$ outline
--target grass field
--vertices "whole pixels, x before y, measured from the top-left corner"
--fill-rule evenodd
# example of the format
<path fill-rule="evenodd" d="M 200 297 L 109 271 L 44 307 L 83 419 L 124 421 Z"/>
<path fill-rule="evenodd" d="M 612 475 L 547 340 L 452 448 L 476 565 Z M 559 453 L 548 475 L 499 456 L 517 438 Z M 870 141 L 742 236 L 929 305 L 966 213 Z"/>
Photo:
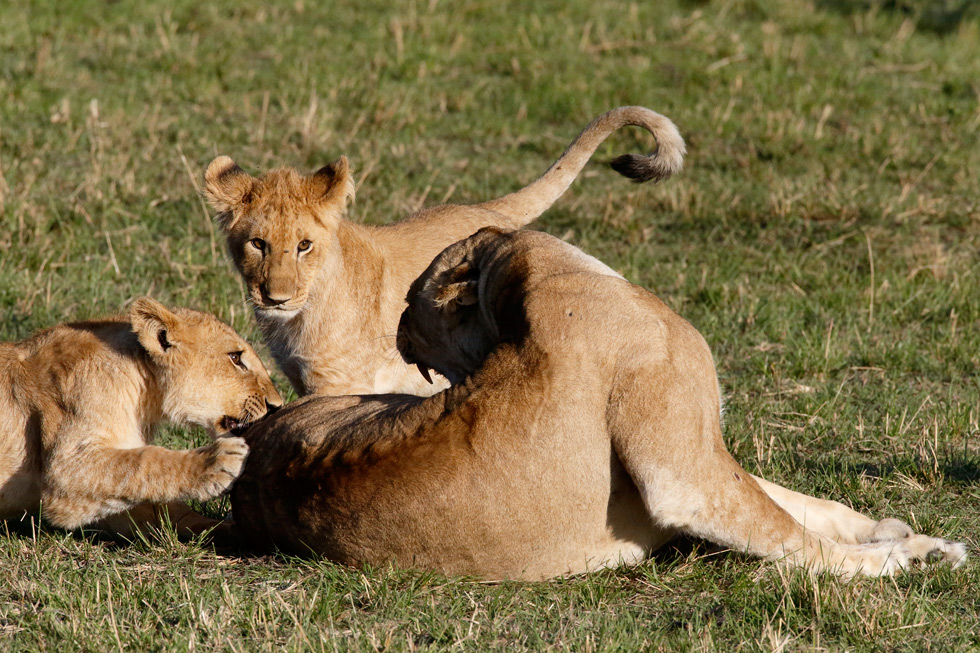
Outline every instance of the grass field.
<path fill-rule="evenodd" d="M 584 248 L 660 296 L 701 330 L 714 350 L 727 403 L 726 439 L 745 468 L 801 491 L 838 499 L 872 515 L 904 518 L 918 530 L 968 542 L 975 560 L 980 530 L 980 257 L 980 12 L 968 0 L 875 2 L 764 0 L 637 2 L 582 0 L 363 2 L 61 2 L 0 2 L 0 340 L 17 339 L 56 322 L 118 312 L 140 294 L 212 311 L 258 342 L 239 282 L 197 192 L 204 166 L 217 154 L 229 154 L 253 174 L 282 163 L 311 170 L 346 153 L 360 182 L 353 218 L 374 224 L 392 221 L 424 203 L 484 200 L 521 187 L 545 169 L 593 116 L 617 105 L 642 104 L 674 118 L 689 144 L 686 170 L 660 186 L 634 186 L 595 163 L 537 226 Z M 684 541 L 637 567 L 555 582 L 489 584 L 393 569 L 349 569 L 321 561 L 223 556 L 200 544 L 160 540 L 120 546 L 91 536 L 10 523 L 0 527 L 0 650 L 255 650 L 566 648 L 581 650 L 966 650 L 980 648 L 980 565 L 911 571 L 892 580 L 814 578 Z M 630 132 L 612 138 L 595 161 L 651 144 Z M 183 447 L 203 436 L 170 429 L 161 440 Z"/>

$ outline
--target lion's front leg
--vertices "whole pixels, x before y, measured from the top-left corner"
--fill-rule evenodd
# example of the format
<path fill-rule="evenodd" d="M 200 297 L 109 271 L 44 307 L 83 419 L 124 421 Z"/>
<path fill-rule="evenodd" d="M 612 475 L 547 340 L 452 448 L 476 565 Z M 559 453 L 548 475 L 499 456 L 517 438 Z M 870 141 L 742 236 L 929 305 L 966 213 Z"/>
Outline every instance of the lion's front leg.
<path fill-rule="evenodd" d="M 176 451 L 154 446 L 125 449 L 98 447 L 54 454 L 47 465 L 42 490 L 42 515 L 52 524 L 66 528 L 78 528 L 114 514 L 130 510 L 141 504 L 164 504 L 191 499 L 206 500 L 221 494 L 241 472 L 248 449 L 242 438 L 225 438 L 194 450 Z"/>

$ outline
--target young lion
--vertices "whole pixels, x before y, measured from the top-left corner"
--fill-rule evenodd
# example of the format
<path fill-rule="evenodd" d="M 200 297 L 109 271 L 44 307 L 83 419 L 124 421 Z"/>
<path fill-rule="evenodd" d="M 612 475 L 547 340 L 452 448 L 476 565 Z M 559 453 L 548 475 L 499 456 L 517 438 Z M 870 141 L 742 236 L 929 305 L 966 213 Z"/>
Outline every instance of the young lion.
<path fill-rule="evenodd" d="M 160 509 L 150 504 L 162 504 L 170 520 L 184 531 L 198 532 L 219 523 L 196 514 L 179 502 L 188 499 L 207 500 L 224 492 L 241 471 L 248 449 L 241 437 L 225 437 L 192 451 L 173 451 L 148 444 L 158 423 L 165 419 L 178 424 L 202 426 L 216 436 L 239 431 L 283 403 L 264 366 L 249 345 L 230 328 L 210 315 L 186 309 L 169 310 L 151 298 L 136 299 L 127 316 L 55 326 L 21 342 L 0 344 L 0 519 L 36 514 L 42 505 L 44 519 L 58 527 L 73 528 L 90 525 L 128 535 L 132 526 L 155 522 Z"/>
<path fill-rule="evenodd" d="M 290 168 L 271 171 L 256 180 L 224 155 L 213 160 L 205 172 L 205 192 L 225 233 L 232 258 L 245 281 L 258 324 L 278 364 L 300 395 L 401 392 L 427 395 L 446 386 L 444 379 L 431 386 L 397 356 L 393 337 L 407 287 L 441 249 L 484 226 L 521 227 L 535 219 L 563 194 L 601 143 L 615 130 L 628 125 L 643 127 L 656 137 L 657 151 L 653 156 L 623 155 L 612 162 L 612 168 L 635 181 L 662 180 L 681 169 L 685 147 L 677 128 L 665 117 L 642 107 L 621 107 L 596 118 L 541 177 L 520 191 L 477 205 L 447 205 L 424 209 L 400 223 L 378 227 L 362 226 L 342 219 L 347 204 L 354 196 L 354 186 L 346 157 L 305 177 Z"/>
<path fill-rule="evenodd" d="M 440 371 L 454 386 L 433 397 L 310 397 L 295 403 L 244 434 L 251 448 L 250 461 L 231 493 L 238 527 L 247 538 L 300 552 L 315 552 L 345 563 L 397 564 L 490 578 L 540 579 L 638 561 L 680 531 L 767 559 L 847 575 L 888 575 L 916 561 L 941 560 L 958 567 L 965 558 L 965 545 L 916 533 L 895 519 L 876 521 L 839 504 L 802 495 L 749 475 L 726 451 L 721 435 L 719 390 L 711 353 L 699 333 L 652 294 L 628 282 L 572 246 L 544 234 L 486 229 L 442 252 L 412 286 L 398 332 L 398 348 L 407 361 Z"/>

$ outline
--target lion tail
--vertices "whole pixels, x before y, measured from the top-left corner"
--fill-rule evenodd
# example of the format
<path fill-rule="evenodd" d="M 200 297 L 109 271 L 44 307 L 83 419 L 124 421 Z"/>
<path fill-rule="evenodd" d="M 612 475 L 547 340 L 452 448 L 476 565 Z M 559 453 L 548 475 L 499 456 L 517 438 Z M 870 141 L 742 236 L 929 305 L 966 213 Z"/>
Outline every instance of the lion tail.
<path fill-rule="evenodd" d="M 640 126 L 652 134 L 656 141 L 657 148 L 651 155 L 627 154 L 618 157 L 609 164 L 614 170 L 635 182 L 659 181 L 681 171 L 686 150 L 683 138 L 671 120 L 649 109 L 638 106 L 627 106 L 612 110 L 594 119 L 572 142 L 558 160 L 553 163 L 543 175 L 523 189 L 497 199 L 482 203 L 479 206 L 499 213 L 511 219 L 511 224 L 502 226 L 521 227 L 536 219 L 560 197 L 577 177 L 596 150 L 610 134 L 625 126 Z"/>

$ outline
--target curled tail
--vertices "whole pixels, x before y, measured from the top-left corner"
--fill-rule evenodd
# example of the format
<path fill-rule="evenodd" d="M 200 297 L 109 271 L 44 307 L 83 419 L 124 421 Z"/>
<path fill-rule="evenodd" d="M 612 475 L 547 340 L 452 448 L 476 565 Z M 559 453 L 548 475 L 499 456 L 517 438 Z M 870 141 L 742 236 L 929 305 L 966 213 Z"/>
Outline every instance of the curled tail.
<path fill-rule="evenodd" d="M 664 179 L 681 170 L 686 149 L 683 139 L 671 120 L 649 109 L 638 106 L 627 106 L 612 110 L 596 118 L 575 138 L 562 155 L 542 176 L 524 188 L 508 195 L 477 205 L 512 218 L 514 228 L 526 225 L 547 210 L 567 189 L 576 178 L 599 146 L 612 133 L 625 126 L 639 126 L 650 132 L 656 140 L 658 148 L 650 155 L 626 154 L 618 157 L 609 164 L 614 170 L 636 182 L 655 181 Z"/>

